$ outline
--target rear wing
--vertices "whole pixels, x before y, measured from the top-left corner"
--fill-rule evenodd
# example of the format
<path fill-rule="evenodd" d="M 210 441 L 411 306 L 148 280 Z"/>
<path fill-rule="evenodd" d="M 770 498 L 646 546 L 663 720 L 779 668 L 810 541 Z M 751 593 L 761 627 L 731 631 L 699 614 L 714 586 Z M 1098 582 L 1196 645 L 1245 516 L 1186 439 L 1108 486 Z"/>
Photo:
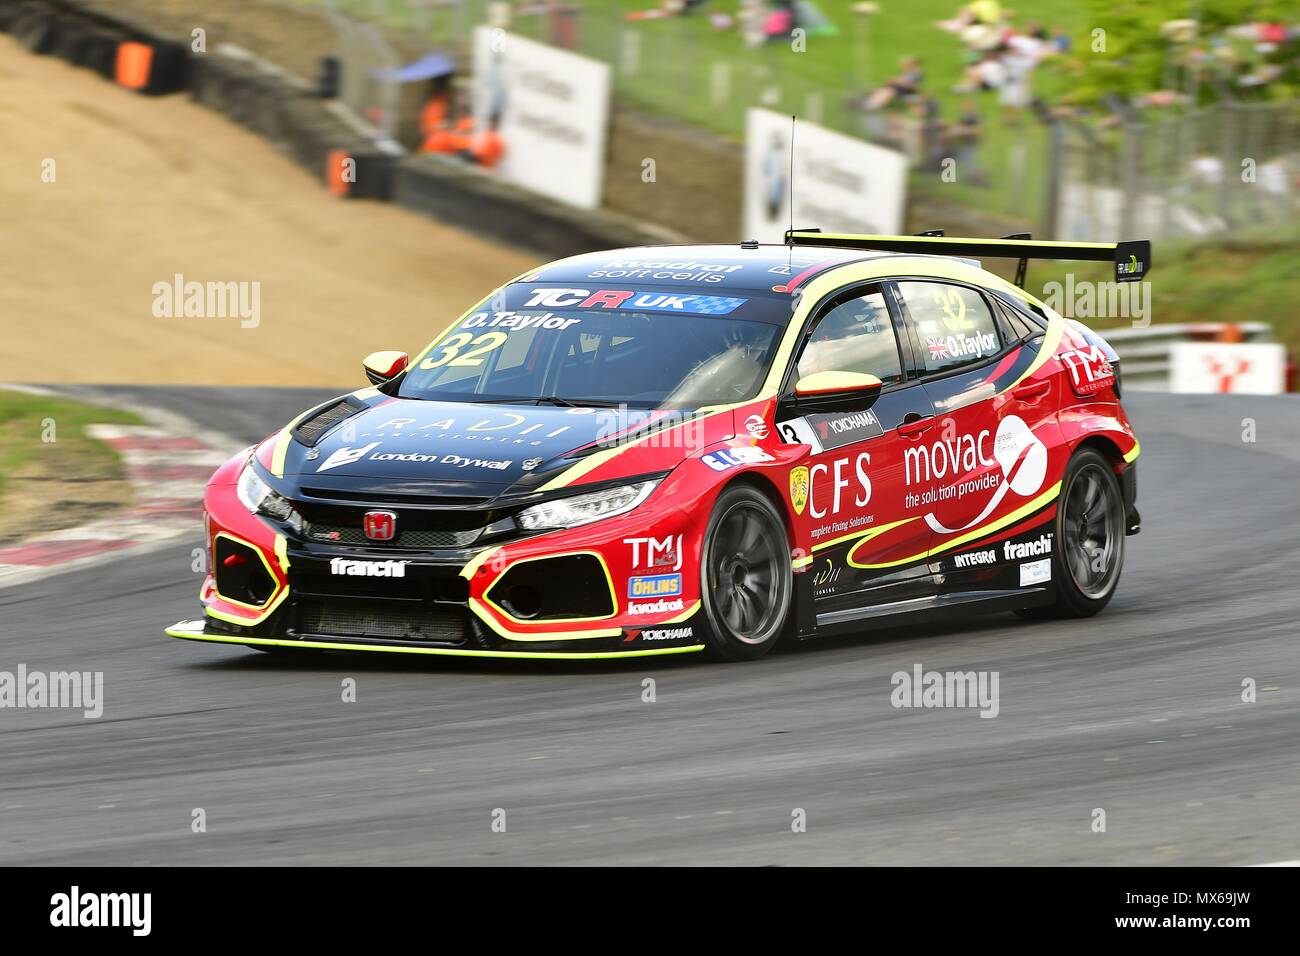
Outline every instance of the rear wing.
<path fill-rule="evenodd" d="M 1114 243 L 1075 243 L 1051 241 L 1033 241 L 1027 233 L 995 239 L 944 237 L 940 231 L 911 236 L 852 235 L 823 233 L 819 229 L 787 230 L 784 241 L 789 245 L 833 247 L 972 258 L 996 258 L 1019 259 L 1015 285 L 1023 287 L 1028 260 L 1033 259 L 1113 262 L 1115 282 L 1129 282 L 1143 280 L 1151 269 L 1151 251 L 1149 239 Z"/>

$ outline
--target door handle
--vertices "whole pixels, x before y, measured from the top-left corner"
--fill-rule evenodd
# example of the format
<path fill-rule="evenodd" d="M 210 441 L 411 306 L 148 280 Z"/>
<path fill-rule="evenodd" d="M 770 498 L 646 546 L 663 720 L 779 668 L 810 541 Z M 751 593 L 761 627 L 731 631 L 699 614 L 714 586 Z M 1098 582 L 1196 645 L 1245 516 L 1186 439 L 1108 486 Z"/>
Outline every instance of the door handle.
<path fill-rule="evenodd" d="M 911 437 L 919 435 L 932 429 L 935 425 L 935 420 L 933 416 L 925 416 L 906 420 L 897 426 L 897 430 L 900 435 Z"/>
<path fill-rule="evenodd" d="M 1025 383 L 1014 388 L 1011 393 L 1015 399 L 1030 402 L 1035 401 L 1047 394 L 1051 387 L 1051 381 L 1045 379 Z"/>

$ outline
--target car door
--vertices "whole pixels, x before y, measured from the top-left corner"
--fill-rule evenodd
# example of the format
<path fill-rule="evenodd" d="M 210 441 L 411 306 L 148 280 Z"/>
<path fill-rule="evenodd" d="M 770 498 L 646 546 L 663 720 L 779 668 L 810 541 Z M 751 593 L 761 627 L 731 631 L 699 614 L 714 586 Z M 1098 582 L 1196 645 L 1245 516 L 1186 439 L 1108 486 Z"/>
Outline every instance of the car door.
<path fill-rule="evenodd" d="M 855 287 L 835 296 L 814 313 L 786 382 L 788 396 L 799 378 L 820 371 L 864 372 L 878 377 L 885 386 L 869 408 L 806 414 L 778 410 L 777 430 L 787 442 L 811 446 L 810 460 L 791 475 L 793 519 L 812 543 L 814 595 L 819 611 L 876 604 L 918 596 L 933 591 L 926 560 L 933 534 L 908 506 L 903 489 L 903 452 L 918 431 L 933 427 L 933 409 L 912 361 L 910 345 L 900 337 L 901 317 L 882 284 Z"/>
<path fill-rule="evenodd" d="M 982 290 L 962 284 L 929 280 L 899 280 L 894 284 L 924 371 L 923 382 L 934 408 L 936 429 L 925 441 L 905 454 L 904 483 L 909 495 L 919 495 L 925 503 L 922 517 L 935 536 L 931 566 L 944 590 L 1017 587 L 1004 572 L 1014 561 L 998 543 L 1008 530 L 1018 535 L 1023 519 L 1032 522 L 1035 503 L 1050 486 L 1049 449 L 1057 443 L 1055 376 L 1046 370 L 1019 382 L 1018 372 L 1030 358 L 1020 350 L 1037 348 L 995 313 L 997 307 Z"/>

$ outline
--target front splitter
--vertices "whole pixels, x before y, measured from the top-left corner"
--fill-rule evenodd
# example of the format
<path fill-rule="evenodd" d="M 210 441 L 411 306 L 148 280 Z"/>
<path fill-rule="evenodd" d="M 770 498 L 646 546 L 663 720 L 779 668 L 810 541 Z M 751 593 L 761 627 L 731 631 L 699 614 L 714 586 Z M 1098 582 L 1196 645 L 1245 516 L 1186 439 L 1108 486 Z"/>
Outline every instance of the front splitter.
<path fill-rule="evenodd" d="M 697 652 L 704 650 L 704 645 L 697 645 L 617 651 L 587 652 L 480 650 L 390 645 L 369 645 L 313 640 L 287 640 L 206 633 L 202 620 L 182 621 L 164 630 L 167 635 L 179 639 L 216 643 L 250 646 L 268 646 L 300 649 L 415 654 L 462 657 L 524 659 L 583 660 L 632 658 Z"/>

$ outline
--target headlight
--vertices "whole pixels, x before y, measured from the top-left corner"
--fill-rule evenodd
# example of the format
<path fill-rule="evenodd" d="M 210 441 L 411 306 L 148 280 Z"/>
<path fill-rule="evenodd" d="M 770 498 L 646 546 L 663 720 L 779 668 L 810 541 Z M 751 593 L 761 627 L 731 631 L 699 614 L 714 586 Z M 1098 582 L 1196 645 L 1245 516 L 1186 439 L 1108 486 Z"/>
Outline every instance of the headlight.
<path fill-rule="evenodd" d="M 241 502 L 251 513 L 262 514 L 282 522 L 288 522 L 298 518 L 288 499 L 278 493 L 260 478 L 250 461 L 245 467 L 240 476 L 237 485 L 237 494 Z"/>
<path fill-rule="evenodd" d="M 561 499 L 530 507 L 519 513 L 515 519 L 520 528 L 528 530 L 571 528 L 631 511 L 643 502 L 659 483 L 659 478 L 625 486 Z"/>

